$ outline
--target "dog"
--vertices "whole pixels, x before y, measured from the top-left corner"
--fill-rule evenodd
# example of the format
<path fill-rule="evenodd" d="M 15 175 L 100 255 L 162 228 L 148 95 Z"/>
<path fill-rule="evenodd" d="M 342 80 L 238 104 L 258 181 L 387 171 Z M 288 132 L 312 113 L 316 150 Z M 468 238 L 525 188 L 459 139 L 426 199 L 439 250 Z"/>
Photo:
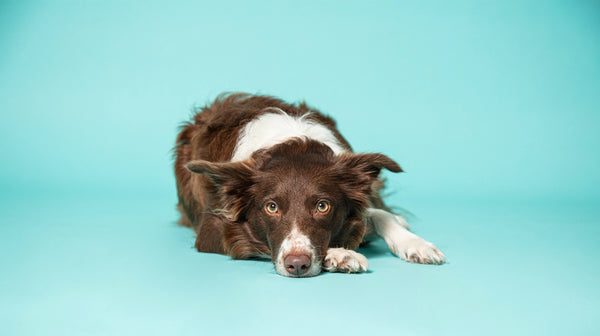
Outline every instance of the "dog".
<path fill-rule="evenodd" d="M 225 254 L 235 259 L 266 258 L 272 260 L 277 274 L 289 277 L 311 277 L 324 271 L 335 272 L 360 273 L 368 270 L 368 262 L 365 256 L 355 251 L 359 246 L 381 237 L 396 256 L 413 263 L 441 264 L 446 261 L 445 255 L 431 243 L 410 232 L 406 221 L 385 205 L 380 194 L 383 184 L 380 174 L 383 169 L 396 173 L 402 172 L 401 167 L 386 155 L 372 153 L 356 154 L 338 130 L 334 120 L 304 103 L 290 104 L 271 96 L 236 93 L 220 95 L 212 104 L 195 112 L 191 121 L 181 125 L 174 150 L 178 203 L 177 207 L 181 215 L 180 224 L 194 229 L 197 235 L 194 247 L 201 252 Z"/>

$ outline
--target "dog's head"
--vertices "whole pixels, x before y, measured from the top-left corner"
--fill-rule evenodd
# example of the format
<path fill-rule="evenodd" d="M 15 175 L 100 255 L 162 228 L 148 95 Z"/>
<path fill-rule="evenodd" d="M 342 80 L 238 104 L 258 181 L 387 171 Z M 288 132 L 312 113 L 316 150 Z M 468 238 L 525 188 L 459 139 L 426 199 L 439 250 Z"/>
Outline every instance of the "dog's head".
<path fill-rule="evenodd" d="M 320 273 L 322 261 L 328 247 L 342 247 L 354 249 L 358 246 L 365 232 L 365 227 L 362 216 L 372 193 L 372 187 L 382 168 L 395 172 L 402 172 L 400 166 L 388 157 L 380 154 L 358 154 L 346 153 L 335 155 L 330 148 L 317 141 L 295 139 L 255 153 L 249 160 L 237 162 L 217 163 L 205 161 L 193 161 L 185 165 L 190 171 L 204 175 L 216 185 L 219 196 L 218 212 L 226 217 L 223 243 L 229 254 L 236 258 L 244 258 L 269 253 L 278 273 L 285 276 L 296 277 L 314 276 Z"/>

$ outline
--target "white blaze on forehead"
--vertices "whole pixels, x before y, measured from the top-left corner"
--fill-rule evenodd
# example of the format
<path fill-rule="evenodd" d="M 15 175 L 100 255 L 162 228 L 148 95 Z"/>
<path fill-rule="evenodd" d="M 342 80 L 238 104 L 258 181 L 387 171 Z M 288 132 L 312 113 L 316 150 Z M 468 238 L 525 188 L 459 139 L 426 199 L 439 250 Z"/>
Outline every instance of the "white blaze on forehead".
<path fill-rule="evenodd" d="M 290 251 L 300 252 L 304 252 L 308 254 L 312 253 L 312 249 L 313 247 L 309 238 L 298 230 L 295 226 L 290 234 L 286 237 L 282 243 L 279 253 L 283 256 L 287 255 Z"/>
<path fill-rule="evenodd" d="M 281 113 L 268 113 L 261 115 L 247 124 L 241 131 L 231 161 L 240 161 L 248 159 L 257 150 L 270 147 L 277 144 L 282 143 L 291 138 L 297 137 L 310 139 L 319 141 L 330 147 L 336 155 L 344 151 L 342 147 L 331 130 L 315 121 L 308 119 L 306 114 L 300 117 L 293 117 L 285 113 L 283 110 L 277 109 Z"/>
<path fill-rule="evenodd" d="M 283 241 L 279 250 L 275 263 L 276 270 L 279 274 L 287 276 L 289 275 L 285 268 L 284 259 L 292 252 L 295 254 L 306 254 L 311 260 L 311 265 L 309 270 L 302 276 L 313 276 L 320 273 L 321 263 L 317 255 L 316 251 L 309 238 L 294 226 L 294 227 L 290 233 Z"/>

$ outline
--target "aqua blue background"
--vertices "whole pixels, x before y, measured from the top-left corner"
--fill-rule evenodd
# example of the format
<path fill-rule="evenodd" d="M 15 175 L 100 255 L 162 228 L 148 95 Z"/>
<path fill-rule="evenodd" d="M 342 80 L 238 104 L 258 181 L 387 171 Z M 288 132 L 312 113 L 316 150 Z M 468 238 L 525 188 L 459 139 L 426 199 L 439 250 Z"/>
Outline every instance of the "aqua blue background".
<path fill-rule="evenodd" d="M 2 1 L 0 13 L 0 335 L 201 335 L 240 334 L 532 335 L 600 335 L 600 148 L 600 3 L 592 1 L 384 1 L 380 2 L 256 1 Z M 195 253 L 193 232 L 176 226 L 176 198 L 170 153 L 179 123 L 189 117 L 192 106 L 203 105 L 225 90 L 272 94 L 291 101 L 304 100 L 336 118 L 342 131 L 358 151 L 382 151 L 400 162 L 407 173 L 389 177 L 390 204 L 410 209 L 414 231 L 439 245 L 451 262 L 441 267 L 407 264 L 393 257 L 381 243 L 362 251 L 369 257 L 371 273 L 358 275 L 326 274 L 311 279 L 289 279 L 277 275 L 269 262 L 233 261 L 223 256 Z"/>

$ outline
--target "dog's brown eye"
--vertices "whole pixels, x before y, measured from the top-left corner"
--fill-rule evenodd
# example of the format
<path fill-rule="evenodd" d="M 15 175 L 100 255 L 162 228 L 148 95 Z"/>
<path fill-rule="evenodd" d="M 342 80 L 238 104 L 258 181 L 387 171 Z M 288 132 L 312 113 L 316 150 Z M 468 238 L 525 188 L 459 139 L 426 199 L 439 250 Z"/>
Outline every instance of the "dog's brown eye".
<path fill-rule="evenodd" d="M 277 213 L 278 211 L 278 205 L 273 202 L 268 202 L 265 207 L 267 212 L 271 214 Z"/>
<path fill-rule="evenodd" d="M 330 207 L 328 202 L 324 201 L 319 201 L 317 205 L 317 211 L 320 213 L 324 213 L 328 212 Z"/>

